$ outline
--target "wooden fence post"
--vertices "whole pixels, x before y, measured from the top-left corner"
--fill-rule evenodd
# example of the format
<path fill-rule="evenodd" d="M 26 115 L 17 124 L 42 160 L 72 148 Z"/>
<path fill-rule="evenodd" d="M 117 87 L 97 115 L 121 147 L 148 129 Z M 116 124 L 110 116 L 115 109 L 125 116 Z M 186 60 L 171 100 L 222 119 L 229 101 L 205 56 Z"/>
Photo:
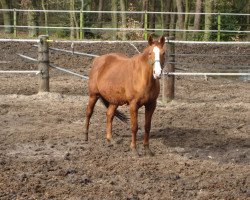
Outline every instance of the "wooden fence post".
<path fill-rule="evenodd" d="M 39 36 L 38 51 L 38 70 L 42 72 L 39 75 L 38 81 L 39 85 L 39 92 L 49 92 L 49 52 L 48 37 L 47 35 L 41 35 Z"/>
<path fill-rule="evenodd" d="M 162 92 L 162 100 L 163 104 L 165 104 L 173 100 L 175 95 L 175 76 L 171 75 L 165 75 L 164 77 L 163 75 Z M 175 70 L 175 47 L 174 43 L 172 43 L 168 40 L 174 40 L 174 37 L 169 37 L 167 38 L 166 49 L 166 57 L 167 55 L 166 61 L 168 62 L 166 72 L 174 72 Z"/>

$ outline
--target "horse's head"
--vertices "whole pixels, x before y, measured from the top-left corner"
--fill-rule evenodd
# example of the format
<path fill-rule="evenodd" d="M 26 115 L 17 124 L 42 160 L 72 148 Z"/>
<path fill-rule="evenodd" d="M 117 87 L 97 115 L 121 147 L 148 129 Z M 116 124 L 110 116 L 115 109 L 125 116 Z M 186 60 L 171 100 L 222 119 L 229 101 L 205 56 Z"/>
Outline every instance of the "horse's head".
<path fill-rule="evenodd" d="M 153 68 L 153 76 L 156 80 L 157 79 L 161 78 L 162 70 L 164 66 L 165 58 L 165 51 L 164 47 L 165 43 L 165 37 L 163 36 L 161 36 L 159 40 L 153 40 L 152 36 L 150 34 L 150 36 L 148 39 L 148 45 L 149 43 L 148 52 L 148 62 Z"/>

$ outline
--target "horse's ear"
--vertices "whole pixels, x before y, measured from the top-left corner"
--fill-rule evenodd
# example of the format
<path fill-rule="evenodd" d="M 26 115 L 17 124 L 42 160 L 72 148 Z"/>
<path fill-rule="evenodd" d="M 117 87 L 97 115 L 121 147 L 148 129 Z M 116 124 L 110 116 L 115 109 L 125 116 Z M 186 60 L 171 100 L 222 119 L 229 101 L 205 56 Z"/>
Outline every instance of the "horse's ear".
<path fill-rule="evenodd" d="M 153 38 L 151 34 L 148 39 L 148 44 L 151 46 L 153 43 Z"/>
<path fill-rule="evenodd" d="M 165 38 L 166 37 L 162 36 L 161 37 L 159 40 L 160 43 L 162 47 L 164 46 L 165 42 Z"/>

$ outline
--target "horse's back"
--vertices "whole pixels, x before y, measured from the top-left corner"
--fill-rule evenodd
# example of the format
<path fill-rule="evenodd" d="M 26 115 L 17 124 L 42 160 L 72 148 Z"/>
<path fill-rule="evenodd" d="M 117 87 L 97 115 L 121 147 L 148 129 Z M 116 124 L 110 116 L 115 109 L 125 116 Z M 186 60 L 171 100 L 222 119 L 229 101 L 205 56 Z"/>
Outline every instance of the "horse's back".
<path fill-rule="evenodd" d="M 129 58 L 122 54 L 107 54 L 102 56 L 101 56 L 94 59 L 89 75 L 91 79 L 91 77 L 95 72 L 99 72 L 105 68 L 109 68 L 110 67 L 115 65 L 113 64 L 120 61 L 124 62 L 123 61 Z"/>

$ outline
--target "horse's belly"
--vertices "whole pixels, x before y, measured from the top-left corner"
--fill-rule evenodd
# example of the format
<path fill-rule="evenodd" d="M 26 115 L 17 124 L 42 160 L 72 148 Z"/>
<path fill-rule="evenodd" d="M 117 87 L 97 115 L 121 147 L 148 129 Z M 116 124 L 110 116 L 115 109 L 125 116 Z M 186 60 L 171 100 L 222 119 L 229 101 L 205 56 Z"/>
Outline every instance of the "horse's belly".
<path fill-rule="evenodd" d="M 125 91 L 124 87 L 118 86 L 120 85 L 108 84 L 100 84 L 98 88 L 101 95 L 103 97 L 110 103 L 118 105 L 122 105 L 127 103 Z"/>

